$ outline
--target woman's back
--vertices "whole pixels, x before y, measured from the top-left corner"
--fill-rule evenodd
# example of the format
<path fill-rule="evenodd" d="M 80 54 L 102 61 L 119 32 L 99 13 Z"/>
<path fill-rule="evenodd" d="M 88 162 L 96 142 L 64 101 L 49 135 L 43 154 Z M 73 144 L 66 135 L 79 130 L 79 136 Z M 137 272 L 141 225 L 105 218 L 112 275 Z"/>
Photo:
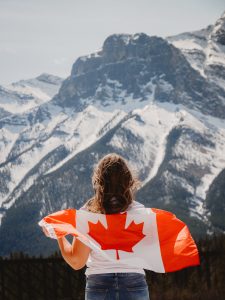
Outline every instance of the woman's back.
<path fill-rule="evenodd" d="M 91 250 L 87 261 L 86 277 L 85 300 L 92 300 L 97 299 L 114 300 L 112 299 L 125 300 L 139 299 L 146 300 L 150 299 L 144 270 L 138 267 L 123 263 L 119 260 L 112 261 L 108 260 L 98 252 Z M 99 162 L 93 173 L 92 180 L 94 191 L 94 196 L 86 204 L 82 209 L 104 214 L 117 214 L 129 211 L 135 211 L 144 207 L 141 203 L 134 201 L 134 194 L 140 182 L 134 177 L 128 166 L 126 161 L 120 156 L 114 153 L 111 153 L 102 158 Z M 112 251 L 110 248 L 108 251 Z"/>
<path fill-rule="evenodd" d="M 118 272 L 134 272 L 138 273 L 145 274 L 144 270 L 141 268 L 134 267 L 120 262 L 119 260 L 117 261 L 111 262 L 113 261 L 107 261 L 105 257 L 100 254 L 99 252 L 92 250 L 91 249 L 87 263 L 86 262 L 87 268 L 85 274 L 87 276 L 91 274 L 113 273 Z M 136 201 L 132 201 L 132 202 L 125 211 L 136 211 L 141 208 L 144 208 L 144 205 Z M 88 210 L 85 204 L 84 206 L 80 209 L 89 211 Z"/>
<path fill-rule="evenodd" d="M 147 285 L 145 272 L 143 268 L 134 267 L 116 260 L 113 262 L 108 260 L 97 251 L 91 250 L 89 257 L 86 264 L 87 268 L 85 273 L 86 277 L 85 300 L 112 300 L 116 299 L 121 300 L 137 300 L 141 299 L 145 300 L 149 300 L 149 290 Z M 144 205 L 138 202 L 133 200 L 130 204 L 125 211 L 134 212 L 144 208 Z M 80 210 L 89 210 L 86 204 Z"/>

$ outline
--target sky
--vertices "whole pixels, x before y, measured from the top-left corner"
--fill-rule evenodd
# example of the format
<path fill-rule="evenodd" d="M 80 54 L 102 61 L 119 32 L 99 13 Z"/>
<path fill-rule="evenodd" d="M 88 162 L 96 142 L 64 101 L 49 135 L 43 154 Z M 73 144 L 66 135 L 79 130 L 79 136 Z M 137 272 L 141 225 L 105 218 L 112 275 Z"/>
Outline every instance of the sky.
<path fill-rule="evenodd" d="M 43 73 L 48 73 L 67 78 L 70 74 L 72 65 L 78 57 L 91 53 L 100 49 L 108 36 L 115 33 L 127 33 L 131 34 L 143 32 L 149 35 L 155 35 L 163 37 L 174 35 L 187 31 L 199 30 L 215 22 L 225 10 L 225 0 L 62 0 L 0 0 L 0 85 L 5 85 L 23 79 L 33 78 Z"/>

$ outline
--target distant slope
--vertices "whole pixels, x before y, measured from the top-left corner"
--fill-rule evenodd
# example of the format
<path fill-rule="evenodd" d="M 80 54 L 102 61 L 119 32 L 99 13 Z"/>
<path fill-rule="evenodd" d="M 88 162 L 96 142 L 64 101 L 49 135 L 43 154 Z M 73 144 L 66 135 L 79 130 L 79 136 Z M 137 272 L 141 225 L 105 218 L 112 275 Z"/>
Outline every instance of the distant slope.
<path fill-rule="evenodd" d="M 63 81 L 63 79 L 57 76 L 52 75 L 44 73 L 39 76 L 35 78 L 26 80 L 21 80 L 4 87 L 0 85 L 0 108 L 4 109 L 9 112 L 16 114 L 17 113 L 23 113 L 36 107 L 40 105 L 45 102 L 49 101 L 58 91 Z"/>
<path fill-rule="evenodd" d="M 218 20 L 213 24 L 204 29 L 196 31 L 182 33 L 175 36 L 168 37 L 167 40 L 182 51 L 185 56 L 193 68 L 199 71 L 202 76 L 206 78 L 211 82 L 221 87 L 225 90 L 225 11 Z"/>

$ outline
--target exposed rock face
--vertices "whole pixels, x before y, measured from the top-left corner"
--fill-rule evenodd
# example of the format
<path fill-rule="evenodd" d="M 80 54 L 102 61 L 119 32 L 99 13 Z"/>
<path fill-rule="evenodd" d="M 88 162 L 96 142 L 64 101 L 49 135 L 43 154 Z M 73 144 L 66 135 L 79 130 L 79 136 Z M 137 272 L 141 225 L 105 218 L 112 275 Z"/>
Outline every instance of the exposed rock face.
<path fill-rule="evenodd" d="M 185 56 L 193 68 L 199 71 L 201 75 L 214 84 L 225 90 L 225 11 L 220 18 L 213 24 L 204 29 L 192 32 L 187 32 L 174 36 L 168 37 L 167 40 L 182 51 Z M 223 104 L 225 103 L 223 99 Z"/>
<path fill-rule="evenodd" d="M 225 98 L 225 92 L 221 89 L 207 82 L 208 81 L 192 68 L 182 53 L 176 48 L 163 39 L 158 37 L 150 37 L 145 34 L 137 34 L 135 35 L 112 35 L 105 40 L 102 50 L 89 56 L 79 58 L 73 66 L 71 76 L 65 80 L 58 94 L 54 99 L 57 104 L 66 107 L 75 107 L 77 111 L 83 110 L 87 105 L 99 103 L 102 106 L 110 106 L 111 102 L 122 103 L 126 98 L 131 97 L 135 101 L 143 101 L 150 97 L 154 98 L 155 101 L 164 102 L 180 103 L 191 108 L 196 108 L 207 114 L 221 117 L 225 117 L 225 108 L 222 104 L 221 98 Z"/>
<path fill-rule="evenodd" d="M 225 231 L 225 221 L 224 217 L 225 207 L 225 169 L 223 169 L 218 175 L 213 182 L 210 187 L 207 194 L 206 201 L 206 206 L 209 213 L 209 219 L 212 224 L 212 226 L 218 230 L 219 231 L 224 233 Z"/>
<path fill-rule="evenodd" d="M 222 16 L 217 20 L 214 26 L 211 36 L 212 40 L 213 40 L 217 43 L 222 45 L 225 46 L 225 11 Z"/>

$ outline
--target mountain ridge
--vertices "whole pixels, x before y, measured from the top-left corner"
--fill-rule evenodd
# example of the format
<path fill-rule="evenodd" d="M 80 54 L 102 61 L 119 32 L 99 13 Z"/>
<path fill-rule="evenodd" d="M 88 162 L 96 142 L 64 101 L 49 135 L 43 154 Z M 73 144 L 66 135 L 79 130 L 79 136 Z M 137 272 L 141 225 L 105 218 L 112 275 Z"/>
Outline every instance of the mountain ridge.
<path fill-rule="evenodd" d="M 35 106 L 20 112 L 1 110 L 0 129 L 1 134 L 0 147 L 2 153 L 0 165 L 0 242 L 3 246 L 0 251 L 0 255 L 7 255 L 12 250 L 20 250 L 39 255 L 45 248 L 46 253 L 54 250 L 56 246 L 53 242 L 45 240 L 36 224 L 43 215 L 68 207 L 79 207 L 92 195 L 91 176 L 93 168 L 101 156 L 114 151 L 126 158 L 142 182 L 142 186 L 136 194 L 137 199 L 146 205 L 171 210 L 188 225 L 195 238 L 215 232 L 225 232 L 225 227 L 222 217 L 224 211 L 223 202 L 219 205 L 220 211 L 214 206 L 212 194 L 216 191 L 219 195 L 216 203 L 220 202 L 222 197 L 225 143 L 225 91 L 221 82 L 221 70 L 214 68 L 213 74 L 198 69 L 200 58 L 185 50 L 178 45 L 181 37 L 193 48 L 189 34 L 182 34 L 167 40 L 159 37 L 150 37 L 143 33 L 131 35 L 114 34 L 108 37 L 103 44 L 103 49 L 89 55 L 78 58 L 72 67 L 70 76 L 61 83 L 53 97 Z M 195 32 L 195 44 L 201 39 L 206 46 L 214 25 L 210 25 L 206 29 Z M 47 74 L 41 74 L 38 80 L 43 82 L 55 80 Z M 225 53 L 225 49 L 217 48 L 220 59 Z"/>

